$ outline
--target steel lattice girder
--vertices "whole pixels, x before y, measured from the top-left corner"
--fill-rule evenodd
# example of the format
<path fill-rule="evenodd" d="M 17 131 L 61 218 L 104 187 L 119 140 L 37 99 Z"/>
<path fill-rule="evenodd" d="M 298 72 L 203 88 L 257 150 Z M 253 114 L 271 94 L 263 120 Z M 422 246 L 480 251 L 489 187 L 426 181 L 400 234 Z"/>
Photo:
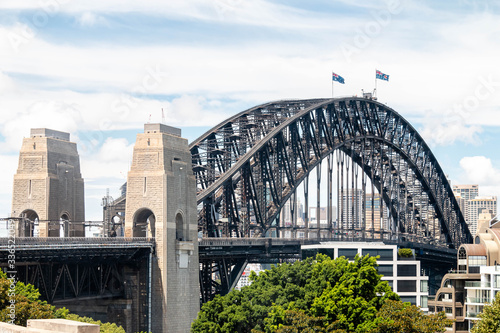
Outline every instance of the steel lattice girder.
<path fill-rule="evenodd" d="M 397 237 L 403 234 L 416 236 L 425 235 L 419 241 L 431 242 L 439 246 L 458 248 L 461 243 L 471 242 L 472 238 L 446 177 L 435 157 L 420 135 L 407 121 L 391 108 L 372 100 L 354 97 L 350 98 L 281 101 L 264 104 L 240 113 L 216 126 L 191 144 L 193 168 L 197 181 L 197 199 L 201 212 L 199 216 L 200 227 L 209 237 L 220 236 L 216 225 L 221 222 L 227 225 L 222 229 L 225 236 L 248 237 L 249 228 L 254 228 L 254 235 L 263 235 L 272 228 L 284 204 L 295 191 L 298 186 L 321 161 L 337 150 L 350 157 L 367 175 L 380 193 L 391 214 L 391 232 Z"/>

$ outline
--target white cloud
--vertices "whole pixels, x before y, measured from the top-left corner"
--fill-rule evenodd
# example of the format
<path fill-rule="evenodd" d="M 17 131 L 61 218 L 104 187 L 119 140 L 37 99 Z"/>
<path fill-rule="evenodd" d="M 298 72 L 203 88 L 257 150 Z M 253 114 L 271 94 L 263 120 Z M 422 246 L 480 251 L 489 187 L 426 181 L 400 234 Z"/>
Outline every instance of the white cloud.
<path fill-rule="evenodd" d="M 471 157 L 465 157 L 460 160 L 460 165 L 464 171 L 466 179 L 471 182 L 485 185 L 489 184 L 496 183 L 500 185 L 500 167 L 493 166 L 491 159 L 484 156 L 473 156 Z"/>
<path fill-rule="evenodd" d="M 122 138 L 107 138 L 100 150 L 98 155 L 98 159 L 105 162 L 126 162 L 130 160 L 132 156 L 133 149 L 134 143 L 130 144 L 126 139 Z"/>
<path fill-rule="evenodd" d="M 5 151 L 17 151 L 21 146 L 23 137 L 29 136 L 29 129 L 45 127 L 68 132 L 76 132 L 82 122 L 82 116 L 76 105 L 54 100 L 39 100 L 26 104 L 19 100 L 18 106 L 24 105 L 26 107 L 16 108 L 12 108 L 13 104 L 0 102 L 0 106 L 4 111 L 5 118 L 0 123 L 1 127 L 0 132 L 5 138 L 5 142 L 0 143 L 0 150 Z M 20 98 L 19 95 L 14 98 Z"/>
<path fill-rule="evenodd" d="M 479 195 L 483 196 L 488 195 L 494 195 L 500 198 L 500 166 L 495 166 L 490 158 L 483 156 L 472 156 L 470 157 L 465 157 L 460 160 L 460 166 L 463 170 L 463 174 L 461 180 L 461 184 L 479 184 Z"/>
<path fill-rule="evenodd" d="M 12 155 L 8 155 L 2 154 L 0 157 L 0 176 L 0 217 L 5 217 L 10 216 L 11 212 L 12 199 L 13 177 L 17 169 L 18 165 L 18 156 Z"/>
<path fill-rule="evenodd" d="M 84 27 L 93 27 L 97 25 L 107 25 L 108 23 L 104 17 L 95 14 L 91 12 L 85 11 L 87 12 L 84 12 L 79 16 L 77 20 L 80 25 Z"/>
<path fill-rule="evenodd" d="M 123 139 L 106 139 L 103 131 L 141 128 L 151 113 L 153 122 L 160 120 L 161 108 L 165 110 L 167 123 L 176 126 L 210 126 L 248 107 L 275 99 L 326 97 L 331 95 L 331 69 L 344 76 L 347 84 L 335 86 L 335 96 L 360 94 L 361 89 L 372 90 L 374 86 L 374 69 L 380 69 L 391 76 L 390 82 L 378 82 L 378 97 L 404 116 L 424 125 L 421 135 L 433 145 L 451 145 L 461 141 L 481 144 L 482 129 L 486 126 L 500 126 L 500 69 L 496 55 L 500 53 L 498 15 L 473 12 L 458 14 L 446 5 L 446 12 L 427 7 L 418 1 L 404 1 L 403 14 L 392 16 L 390 22 L 370 38 L 370 42 L 358 49 L 349 63 L 340 48 L 342 41 L 350 42 L 367 27 L 367 22 L 377 21 L 373 13 L 387 7 L 386 2 L 360 1 L 354 3 L 343 0 L 342 15 L 335 10 L 319 13 L 265 1 L 223 0 L 172 0 L 166 1 L 98 0 L 80 1 L 60 0 L 41 2 L 34 0 L 5 0 L 0 2 L 2 9 L 26 9 L 47 15 L 50 21 L 58 12 L 71 15 L 82 31 L 87 27 L 110 28 L 113 16 L 128 13 L 174 18 L 178 29 L 193 23 L 213 23 L 217 31 L 222 26 L 228 28 L 210 44 L 187 40 L 179 42 L 166 35 L 158 35 L 154 43 L 110 41 L 104 45 L 91 35 L 86 36 L 86 43 L 70 40 L 54 43 L 59 37 L 31 21 L 0 28 L 0 48 L 3 54 L 0 69 L 0 133 L 4 138 L 0 145 L 0 153 L 18 152 L 23 136 L 27 136 L 31 127 L 47 127 L 70 132 L 80 151 L 83 175 L 90 184 L 104 184 L 109 179 L 124 180 L 128 169 L 128 160 L 132 144 Z M 481 88 L 481 80 L 490 77 L 493 91 Z M 477 89 L 484 93 L 491 92 L 486 98 L 478 98 Z M 276 36 L 271 39 L 266 34 L 270 26 Z M 11 182 L 12 174 L 4 175 L 5 182 Z M 244 39 L 237 35 L 239 30 L 245 30 Z M 56 4 L 48 10 L 43 3 Z M 200 31 L 200 39 L 208 32 Z M 456 105 L 467 113 L 457 111 Z M 256 30 L 263 25 L 267 30 Z M 154 37 L 155 31 L 147 31 Z"/>
<path fill-rule="evenodd" d="M 436 116 L 428 114 L 424 119 L 424 127 L 420 130 L 420 134 L 426 142 L 432 145 L 448 146 L 453 144 L 456 142 L 461 142 L 469 144 L 480 144 L 480 134 L 482 131 L 482 127 L 475 125 L 467 125 L 463 119 L 457 116 L 450 114 L 441 116 Z"/>
<path fill-rule="evenodd" d="M 109 0 L 105 1 L 95 0 L 88 0 L 84 2 L 63 0 L 51 1 L 52 6 L 47 6 L 37 1 L 30 0 L 22 1 L 5 0 L 0 3 L 0 8 L 23 10 L 33 10 L 41 14 L 63 12 L 78 16 L 80 21 L 83 13 L 93 13 L 85 17 L 86 22 L 95 23 L 92 16 L 96 13 L 120 14 L 127 13 L 140 13 L 150 15 L 159 15 L 170 18 L 224 22 L 234 24 L 241 24 L 298 30 L 305 29 L 320 29 L 335 30 L 350 24 L 350 20 L 340 16 L 336 16 L 336 24 L 331 25 L 331 18 L 316 12 L 314 16 L 306 10 L 291 7 L 262 0 L 247 1 L 239 0 L 215 0 L 211 1 L 199 0 L 172 0 L 166 1 L 156 0 L 144 2 L 131 0 Z"/>

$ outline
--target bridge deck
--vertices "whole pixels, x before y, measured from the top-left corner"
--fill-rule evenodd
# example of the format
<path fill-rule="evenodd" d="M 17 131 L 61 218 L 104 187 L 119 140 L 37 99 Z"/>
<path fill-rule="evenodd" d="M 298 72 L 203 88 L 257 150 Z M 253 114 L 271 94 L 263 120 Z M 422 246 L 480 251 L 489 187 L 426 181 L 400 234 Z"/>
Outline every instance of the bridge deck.
<path fill-rule="evenodd" d="M 0 263 L 7 263 L 8 256 L 14 254 L 16 264 L 31 262 L 52 262 L 56 261 L 73 262 L 123 260 L 130 260 L 144 254 L 145 252 L 154 251 L 154 240 L 150 238 L 62 238 L 15 237 L 17 238 L 0 238 Z"/>
<path fill-rule="evenodd" d="M 0 262 L 7 263 L 9 248 L 14 250 L 16 261 L 20 262 L 33 261 L 52 261 L 58 258 L 68 261 L 80 260 L 94 260 L 98 258 L 109 259 L 123 259 L 132 258 L 144 251 L 154 251 L 154 239 L 150 238 L 66 238 L 22 238 L 18 237 L 13 239 L 5 238 L 0 238 Z M 317 244 L 321 242 L 372 242 L 380 242 L 380 240 L 354 239 L 295 239 L 273 238 L 204 238 L 199 241 L 199 250 L 200 262 L 207 259 L 228 258 L 240 258 L 244 257 L 254 260 L 286 259 L 301 258 L 301 245 L 312 244 Z M 384 244 L 395 244 L 402 247 L 415 248 L 418 257 L 424 257 L 428 260 L 439 260 L 452 258 L 456 257 L 456 250 L 417 242 L 401 242 L 384 240 Z"/>

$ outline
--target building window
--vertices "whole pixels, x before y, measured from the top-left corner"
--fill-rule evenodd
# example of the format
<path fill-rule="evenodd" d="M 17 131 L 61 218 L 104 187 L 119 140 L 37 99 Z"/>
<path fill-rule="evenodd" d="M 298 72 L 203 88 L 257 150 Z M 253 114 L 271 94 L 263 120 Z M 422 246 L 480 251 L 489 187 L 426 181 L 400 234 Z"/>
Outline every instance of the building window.
<path fill-rule="evenodd" d="M 428 291 L 428 281 L 426 280 L 422 280 L 420 283 L 420 292 L 427 293 Z"/>
<path fill-rule="evenodd" d="M 362 255 L 364 256 L 368 255 L 373 256 L 380 256 L 379 260 L 382 261 L 392 261 L 393 259 L 393 250 L 391 249 L 363 249 L 362 251 Z"/>
<path fill-rule="evenodd" d="M 494 283 L 493 287 L 496 288 L 500 288 L 500 275 L 494 275 L 493 278 Z"/>
<path fill-rule="evenodd" d="M 397 292 L 416 292 L 416 281 L 414 280 L 401 280 L 397 281 Z"/>
<path fill-rule="evenodd" d="M 486 266 L 486 256 L 469 256 L 468 259 L 469 273 L 479 273 L 480 269 L 478 268 L 481 266 Z"/>
<path fill-rule="evenodd" d="M 392 291 L 393 289 L 393 280 L 386 280 L 391 288 Z"/>
<path fill-rule="evenodd" d="M 347 259 L 350 260 L 354 260 L 355 257 L 357 253 L 358 255 L 358 250 L 356 249 L 338 249 L 338 255 L 339 257 L 343 256 Z"/>
<path fill-rule="evenodd" d="M 420 306 L 423 308 L 427 308 L 428 306 L 428 296 L 421 296 L 420 299 Z"/>
<path fill-rule="evenodd" d="M 318 251 L 317 249 L 303 249 L 302 252 L 302 257 L 303 259 L 311 257 L 311 258 L 315 258 Z"/>
<path fill-rule="evenodd" d="M 334 250 L 332 249 L 328 249 L 321 248 L 317 249 L 317 252 L 321 254 L 323 254 L 331 258 L 334 258 Z"/>
<path fill-rule="evenodd" d="M 397 275 L 400 276 L 417 276 L 417 274 L 416 265 L 398 265 L 397 268 Z"/>
<path fill-rule="evenodd" d="M 461 247 L 459 250 L 459 259 L 465 259 L 467 258 L 467 254 L 465 248 Z"/>
<path fill-rule="evenodd" d="M 412 305 L 416 305 L 416 296 L 400 296 L 400 300 L 403 302 L 408 302 L 412 304 Z"/>
<path fill-rule="evenodd" d="M 377 269 L 378 273 L 382 275 L 387 277 L 392 276 L 393 276 L 393 265 L 379 265 Z"/>

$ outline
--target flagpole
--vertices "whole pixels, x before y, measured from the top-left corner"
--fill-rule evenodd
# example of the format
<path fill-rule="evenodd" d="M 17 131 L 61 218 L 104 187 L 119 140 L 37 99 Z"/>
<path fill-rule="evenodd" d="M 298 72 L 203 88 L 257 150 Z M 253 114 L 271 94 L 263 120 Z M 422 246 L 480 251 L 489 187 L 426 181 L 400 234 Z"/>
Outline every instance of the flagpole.
<path fill-rule="evenodd" d="M 332 99 L 334 96 L 334 86 L 333 73 L 333 69 L 332 71 L 331 77 L 332 87 Z"/>
<path fill-rule="evenodd" d="M 374 97 L 376 97 L 377 87 L 377 71 L 376 69 L 375 84 Z"/>

